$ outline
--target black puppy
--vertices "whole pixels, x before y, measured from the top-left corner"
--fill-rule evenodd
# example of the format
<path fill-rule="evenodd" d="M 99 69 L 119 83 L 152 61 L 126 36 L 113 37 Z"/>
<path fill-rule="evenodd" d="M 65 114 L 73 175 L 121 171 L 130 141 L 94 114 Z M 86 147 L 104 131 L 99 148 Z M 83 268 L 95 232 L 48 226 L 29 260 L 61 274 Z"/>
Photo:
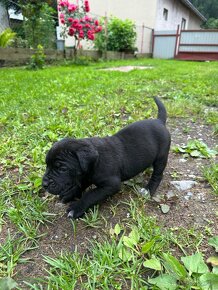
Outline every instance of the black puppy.
<path fill-rule="evenodd" d="M 68 216 L 72 218 L 77 218 L 83 215 L 88 208 L 104 200 L 108 197 L 118 192 L 121 186 L 121 182 L 129 179 L 144 171 L 148 167 L 153 166 L 153 173 L 146 187 L 152 196 L 153 195 L 161 181 L 167 162 L 170 145 L 170 135 L 165 126 L 167 115 L 165 107 L 159 99 L 155 96 L 155 101 L 158 107 L 158 118 L 139 121 L 131 124 L 121 130 L 113 136 L 102 138 L 97 137 L 80 139 L 66 138 L 54 144 L 47 154 L 46 159 L 47 168 L 43 178 L 43 186 L 50 194 L 59 195 L 63 202 L 68 202 L 80 198 L 72 203 L 68 210 Z M 95 188 L 85 191 L 90 185 L 95 185 Z"/>

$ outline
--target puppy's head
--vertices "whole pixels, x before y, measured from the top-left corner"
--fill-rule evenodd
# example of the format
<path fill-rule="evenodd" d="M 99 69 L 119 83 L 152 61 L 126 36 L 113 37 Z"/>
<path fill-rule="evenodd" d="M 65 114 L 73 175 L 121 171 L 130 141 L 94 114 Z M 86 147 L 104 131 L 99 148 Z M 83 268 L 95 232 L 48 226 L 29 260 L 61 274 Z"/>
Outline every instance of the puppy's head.
<path fill-rule="evenodd" d="M 81 189 L 81 185 L 83 178 L 87 177 L 90 173 L 90 172 L 98 158 L 98 153 L 91 143 L 86 139 L 81 139 L 79 140 L 66 138 L 58 142 L 56 142 L 48 152 L 46 156 L 46 165 L 47 165 L 42 184 L 45 189 L 50 193 L 55 195 L 59 195 L 62 197 L 69 195 L 76 195 Z"/>

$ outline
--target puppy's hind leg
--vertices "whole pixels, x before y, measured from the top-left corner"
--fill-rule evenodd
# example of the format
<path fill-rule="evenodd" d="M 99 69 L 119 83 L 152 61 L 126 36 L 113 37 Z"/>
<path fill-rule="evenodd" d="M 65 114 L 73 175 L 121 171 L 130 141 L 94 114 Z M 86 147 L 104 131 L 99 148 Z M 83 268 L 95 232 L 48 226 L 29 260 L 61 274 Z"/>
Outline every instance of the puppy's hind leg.
<path fill-rule="evenodd" d="M 153 196 L 157 189 L 163 177 L 163 173 L 165 168 L 167 164 L 167 157 L 162 158 L 158 159 L 153 163 L 153 172 L 151 177 L 146 187 L 147 190 L 149 190 L 150 195 Z"/>

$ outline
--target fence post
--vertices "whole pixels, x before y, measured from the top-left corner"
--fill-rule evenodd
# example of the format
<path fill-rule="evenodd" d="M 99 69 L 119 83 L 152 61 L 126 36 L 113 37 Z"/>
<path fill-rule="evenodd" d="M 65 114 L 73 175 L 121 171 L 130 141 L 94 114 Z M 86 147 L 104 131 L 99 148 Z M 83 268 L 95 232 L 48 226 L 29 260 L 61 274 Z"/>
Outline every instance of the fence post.
<path fill-rule="evenodd" d="M 156 30 L 152 29 L 152 49 L 151 47 L 152 53 L 152 58 L 154 53 L 155 37 L 155 31 Z"/>
<path fill-rule="evenodd" d="M 105 18 L 104 22 L 105 30 L 104 28 L 105 32 L 104 30 L 105 36 L 105 46 L 104 53 L 104 57 L 107 61 L 107 47 L 108 37 L 108 33 L 107 24 L 108 26 L 107 12 L 105 12 Z"/>
<path fill-rule="evenodd" d="M 176 36 L 175 47 L 174 53 L 174 57 L 175 59 L 177 55 L 178 45 L 178 41 L 180 34 L 180 25 L 178 25 L 177 28 Z"/>
<path fill-rule="evenodd" d="M 143 22 L 142 27 L 142 32 L 141 45 L 141 55 L 143 52 L 144 38 L 144 29 L 145 27 Z"/>

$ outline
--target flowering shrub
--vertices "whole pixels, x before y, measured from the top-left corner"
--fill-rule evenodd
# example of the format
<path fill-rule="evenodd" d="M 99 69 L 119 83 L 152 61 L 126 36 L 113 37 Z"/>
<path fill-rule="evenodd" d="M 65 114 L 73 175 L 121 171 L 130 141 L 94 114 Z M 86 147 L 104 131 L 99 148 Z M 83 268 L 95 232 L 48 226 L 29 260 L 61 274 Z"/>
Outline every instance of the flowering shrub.
<path fill-rule="evenodd" d="M 69 36 L 73 37 L 77 40 L 85 39 L 94 41 L 95 37 L 95 34 L 101 32 L 102 28 L 99 24 L 99 21 L 87 15 L 90 10 L 89 1 L 87 0 L 77 1 L 76 5 L 68 2 L 68 0 L 60 0 L 58 6 L 60 22 L 63 24 L 63 29 L 62 34 L 65 36 Z"/>

